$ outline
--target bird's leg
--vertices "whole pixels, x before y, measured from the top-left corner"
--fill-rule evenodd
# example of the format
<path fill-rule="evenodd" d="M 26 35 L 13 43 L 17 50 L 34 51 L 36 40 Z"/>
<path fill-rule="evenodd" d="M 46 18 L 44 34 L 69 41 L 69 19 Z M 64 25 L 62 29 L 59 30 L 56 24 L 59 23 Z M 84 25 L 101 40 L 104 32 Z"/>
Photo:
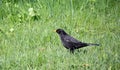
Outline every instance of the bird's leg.
<path fill-rule="evenodd" d="M 74 48 L 70 48 L 70 53 L 73 53 L 74 55 Z"/>

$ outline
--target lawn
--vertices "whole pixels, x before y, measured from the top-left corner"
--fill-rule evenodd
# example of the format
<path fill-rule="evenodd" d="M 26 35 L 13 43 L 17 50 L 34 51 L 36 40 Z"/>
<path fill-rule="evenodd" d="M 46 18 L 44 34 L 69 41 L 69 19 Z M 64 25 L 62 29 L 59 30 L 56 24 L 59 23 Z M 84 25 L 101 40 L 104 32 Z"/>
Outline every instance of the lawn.
<path fill-rule="evenodd" d="M 0 3 L 0 70 L 119 70 L 120 68 L 120 50 L 119 52 L 120 46 L 120 1 L 118 0 L 1 0 Z M 59 28 L 63 29 L 72 36 L 83 42 L 92 43 L 98 43 L 101 45 L 99 46 L 93 46 L 91 47 L 89 46 L 75 51 L 75 54 L 70 54 L 70 52 L 63 47 L 60 40 L 58 35 L 54 31 L 54 30 Z"/>

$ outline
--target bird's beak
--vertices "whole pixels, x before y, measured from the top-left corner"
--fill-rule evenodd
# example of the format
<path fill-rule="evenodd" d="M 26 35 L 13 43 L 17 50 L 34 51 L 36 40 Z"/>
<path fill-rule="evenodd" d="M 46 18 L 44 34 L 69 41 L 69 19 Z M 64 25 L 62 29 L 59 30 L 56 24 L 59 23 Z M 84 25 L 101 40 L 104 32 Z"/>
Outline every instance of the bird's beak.
<path fill-rule="evenodd" d="M 53 30 L 53 32 L 56 32 L 56 30 Z"/>

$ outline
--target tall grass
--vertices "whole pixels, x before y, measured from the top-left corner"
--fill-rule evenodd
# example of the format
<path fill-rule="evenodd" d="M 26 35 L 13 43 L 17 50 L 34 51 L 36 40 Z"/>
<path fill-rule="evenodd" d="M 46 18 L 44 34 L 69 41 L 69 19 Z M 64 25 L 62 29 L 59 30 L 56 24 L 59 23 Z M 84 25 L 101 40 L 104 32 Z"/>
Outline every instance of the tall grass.
<path fill-rule="evenodd" d="M 120 12 L 120 1 L 118 0 L 65 0 L 4 0 L 0 1 L 0 70 L 118 70 L 120 67 L 120 53 L 119 49 L 120 43 Z M 98 43 L 101 45 L 98 47 L 88 47 L 79 49 L 79 51 L 76 50 L 74 55 L 71 54 L 63 47 L 57 34 L 52 31 L 58 28 L 62 28 L 63 29 L 71 35 L 80 40 L 81 41 L 91 43 Z"/>

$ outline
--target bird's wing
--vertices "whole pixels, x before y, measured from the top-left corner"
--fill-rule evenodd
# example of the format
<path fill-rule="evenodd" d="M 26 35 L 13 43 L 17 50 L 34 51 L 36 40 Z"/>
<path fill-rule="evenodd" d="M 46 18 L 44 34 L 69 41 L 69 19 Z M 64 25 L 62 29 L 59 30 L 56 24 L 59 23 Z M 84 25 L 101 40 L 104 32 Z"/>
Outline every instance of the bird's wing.
<path fill-rule="evenodd" d="M 81 43 L 81 42 L 74 38 L 70 36 L 65 36 L 67 37 L 64 37 L 67 42 L 72 43 Z"/>
<path fill-rule="evenodd" d="M 66 36 L 65 39 L 67 42 L 75 46 L 73 47 L 77 49 L 83 47 L 88 46 L 88 44 L 86 43 L 81 42 L 74 38 L 70 36 Z"/>

